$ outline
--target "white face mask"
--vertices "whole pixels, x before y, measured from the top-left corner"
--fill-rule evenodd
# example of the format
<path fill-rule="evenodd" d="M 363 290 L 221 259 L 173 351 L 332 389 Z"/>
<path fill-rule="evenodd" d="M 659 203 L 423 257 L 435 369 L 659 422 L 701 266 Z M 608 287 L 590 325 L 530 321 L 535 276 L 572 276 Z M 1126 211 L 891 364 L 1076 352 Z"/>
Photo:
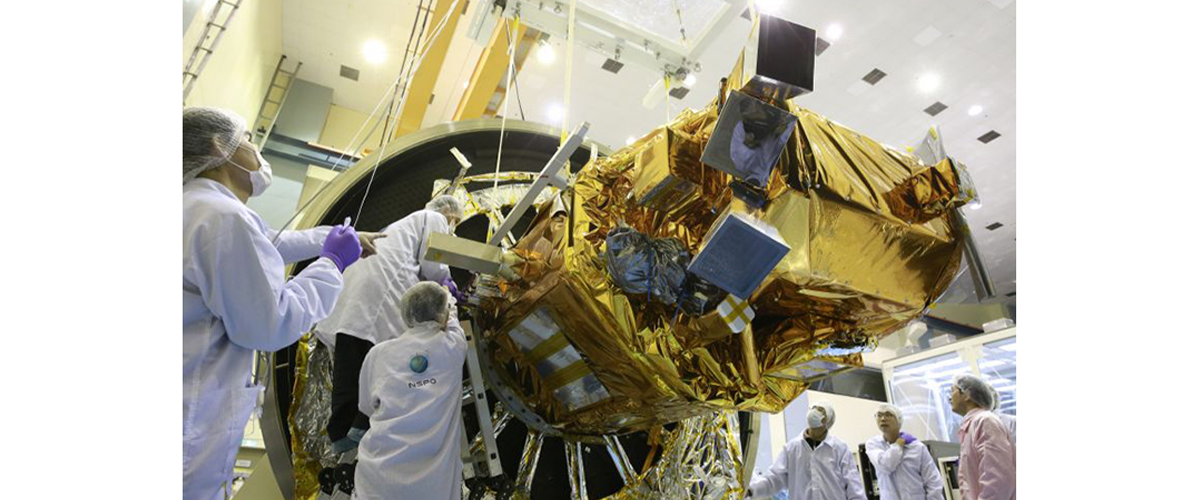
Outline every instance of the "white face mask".
<path fill-rule="evenodd" d="M 823 427 L 823 414 L 814 408 L 809 411 L 807 415 L 807 420 L 809 428 L 817 429 Z"/>
<path fill-rule="evenodd" d="M 272 179 L 272 171 L 270 165 L 261 154 L 259 151 L 254 152 L 261 167 L 256 171 L 252 171 L 238 164 L 231 159 L 230 163 L 245 171 L 249 174 L 252 187 L 251 197 L 255 197 L 264 193 L 267 188 L 271 185 Z"/>

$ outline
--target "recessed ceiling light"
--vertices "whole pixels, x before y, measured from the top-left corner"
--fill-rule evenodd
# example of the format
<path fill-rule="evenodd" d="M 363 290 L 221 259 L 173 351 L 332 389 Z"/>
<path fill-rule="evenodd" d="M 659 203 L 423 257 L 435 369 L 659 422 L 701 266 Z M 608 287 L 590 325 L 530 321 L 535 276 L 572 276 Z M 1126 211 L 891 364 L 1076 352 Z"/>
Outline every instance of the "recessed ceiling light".
<path fill-rule="evenodd" d="M 968 110 L 968 115 L 973 116 L 979 115 L 983 110 L 981 105 L 976 104 L 971 106 Z"/>
<path fill-rule="evenodd" d="M 551 64 L 555 61 L 556 55 L 553 47 L 552 47 L 547 43 L 541 43 L 537 51 L 537 58 L 540 63 L 547 65 Z"/>
<path fill-rule="evenodd" d="M 386 48 L 383 43 L 378 40 L 368 40 L 363 47 L 363 54 L 367 62 L 374 64 L 379 64 L 385 61 L 387 56 Z"/>
<path fill-rule="evenodd" d="M 940 79 L 937 75 L 931 74 L 926 74 L 918 77 L 918 86 L 921 91 L 926 92 L 931 92 L 936 90 L 940 85 Z"/>
<path fill-rule="evenodd" d="M 842 36 L 843 32 L 843 27 L 839 24 L 832 24 L 826 28 L 826 38 L 831 42 L 838 40 Z"/>
<path fill-rule="evenodd" d="M 563 109 L 561 105 L 557 103 L 551 103 L 547 109 L 547 117 L 551 124 L 559 124 L 562 122 L 563 114 Z"/>
<path fill-rule="evenodd" d="M 625 143 L 628 147 L 628 145 L 632 145 L 636 140 L 636 138 L 631 136 L 627 138 Z"/>
<path fill-rule="evenodd" d="M 771 14 L 777 13 L 781 4 L 781 0 L 755 0 L 755 5 L 760 12 Z"/>
<path fill-rule="evenodd" d="M 694 85 L 696 81 L 696 77 L 694 73 L 689 73 L 686 77 L 683 82 L 685 86 L 690 87 Z"/>

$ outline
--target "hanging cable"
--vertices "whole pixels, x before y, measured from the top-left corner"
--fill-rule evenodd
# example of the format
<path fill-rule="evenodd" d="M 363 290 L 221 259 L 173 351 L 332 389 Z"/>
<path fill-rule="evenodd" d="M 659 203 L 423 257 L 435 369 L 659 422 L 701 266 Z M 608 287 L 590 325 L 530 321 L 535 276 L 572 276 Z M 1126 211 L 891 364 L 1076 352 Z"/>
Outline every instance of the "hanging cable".
<path fill-rule="evenodd" d="M 688 46 L 688 41 L 683 19 L 681 11 L 679 4 L 677 0 L 671 0 L 680 26 L 681 42 L 686 50 Z M 687 52 L 685 49 L 685 53 Z"/>
<path fill-rule="evenodd" d="M 515 55 L 516 46 L 512 36 L 508 36 L 509 46 L 508 45 L 509 63 L 507 71 L 506 86 L 504 101 L 504 109 L 502 117 L 499 142 L 496 161 L 495 175 L 493 181 L 493 192 L 498 188 L 498 184 L 505 132 L 509 106 L 510 102 L 508 88 L 511 87 L 514 79 Z M 520 21 L 518 17 L 514 20 L 515 26 L 519 26 Z M 506 32 L 511 27 L 506 20 L 505 25 Z"/>
<path fill-rule="evenodd" d="M 514 78 L 512 81 L 513 88 L 517 99 L 519 112 L 523 121 L 526 120 L 520 96 L 518 79 Z M 509 31 L 505 29 L 506 39 L 514 54 L 515 54 L 515 45 Z"/>
<path fill-rule="evenodd" d="M 366 127 L 376 115 L 385 102 L 388 101 L 388 96 L 402 88 L 401 85 L 406 75 L 401 72 L 393 83 L 392 88 L 384 92 L 370 114 L 360 127 L 352 137 L 345 148 L 341 150 L 337 160 L 333 161 L 335 166 L 341 165 L 350 151 L 356 151 L 356 155 L 365 145 L 371 134 L 373 134 L 380 124 L 384 124 L 389 121 L 381 114 L 375 124 L 362 140 L 356 148 L 354 145 Z M 301 214 L 333 184 L 331 180 L 319 190 L 285 222 L 272 240 L 272 245 L 277 244 L 282 233 L 282 229 L 289 227 Z M 455 0 L 455 3 L 445 17 L 443 17 L 431 39 L 435 38 L 449 18 L 450 13 L 454 12 L 454 8 L 458 3 L 459 0 Z M 421 56 L 415 64 L 418 66 L 425 56 L 423 52 Z M 385 125 L 385 134 L 388 127 L 389 126 Z M 379 155 L 382 157 L 382 147 Z M 354 221 L 357 224 L 357 215 Z M 339 176 L 347 171 L 342 171 Z M 374 168 L 371 175 L 374 176 Z M 361 215 L 361 205 L 359 213 Z M 377 169 L 378 163 L 375 166 Z"/>
<path fill-rule="evenodd" d="M 571 81 L 574 41 L 576 29 L 576 0 L 571 0 L 568 15 L 567 45 L 565 71 L 566 73 L 565 82 L 563 110 L 561 120 L 560 146 L 565 143 L 568 133 L 568 121 L 571 98 Z"/>
<path fill-rule="evenodd" d="M 409 83 L 411 76 L 424 60 L 436 40 L 452 15 L 457 14 L 457 6 L 460 0 L 454 0 L 443 17 L 436 26 L 412 68 L 402 87 L 402 93 L 399 105 L 401 110 L 408 97 Z M 376 173 L 384 155 L 382 150 L 372 167 L 370 176 L 359 207 L 353 220 L 358 223 L 366 200 L 369 195 Z M 388 137 L 388 143 L 395 139 L 393 132 L 398 126 L 401 113 L 396 113 L 391 126 L 384 129 Z"/>

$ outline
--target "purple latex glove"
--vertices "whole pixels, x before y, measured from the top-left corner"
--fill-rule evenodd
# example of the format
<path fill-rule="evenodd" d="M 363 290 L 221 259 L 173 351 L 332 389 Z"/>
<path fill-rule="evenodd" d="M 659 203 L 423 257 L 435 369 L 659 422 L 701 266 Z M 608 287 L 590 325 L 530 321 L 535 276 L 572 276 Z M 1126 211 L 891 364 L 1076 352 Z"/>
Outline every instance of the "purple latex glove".
<path fill-rule="evenodd" d="M 337 225 L 331 231 L 325 240 L 320 256 L 328 258 L 333 261 L 340 271 L 344 272 L 346 268 L 359 259 L 362 252 L 362 247 L 357 234 L 353 227 L 348 227 L 341 225 Z"/>
<path fill-rule="evenodd" d="M 447 277 L 440 283 L 447 288 L 449 292 L 457 301 L 461 302 L 465 300 L 465 294 L 460 293 L 455 282 L 451 279 L 453 278 Z"/>
<path fill-rule="evenodd" d="M 915 442 L 916 438 L 910 434 L 909 434 L 905 432 L 902 432 L 898 435 L 905 440 L 905 444 L 911 444 L 914 440 Z"/>

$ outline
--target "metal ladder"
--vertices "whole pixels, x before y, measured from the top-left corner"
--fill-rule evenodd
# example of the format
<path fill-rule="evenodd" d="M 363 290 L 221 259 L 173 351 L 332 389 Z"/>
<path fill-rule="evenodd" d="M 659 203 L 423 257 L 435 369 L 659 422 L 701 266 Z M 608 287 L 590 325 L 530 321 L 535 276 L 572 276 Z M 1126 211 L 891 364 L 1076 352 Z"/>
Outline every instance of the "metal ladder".
<path fill-rule="evenodd" d="M 479 423 L 479 433 L 484 444 L 478 453 L 473 452 L 473 446 L 468 441 L 465 432 L 461 433 L 461 457 L 464 464 L 463 471 L 464 481 L 476 478 L 476 464 L 481 464 L 486 472 L 488 478 L 496 478 L 504 476 L 495 439 L 495 430 L 486 394 L 486 390 L 480 365 L 473 326 L 470 321 L 462 321 L 461 326 L 468 342 L 467 351 L 467 366 L 470 378 L 469 394 L 464 395 L 463 406 L 474 405 L 474 413 Z"/>
<path fill-rule="evenodd" d="M 183 71 L 183 98 L 185 102 L 200 74 L 205 67 L 241 4 L 242 0 L 220 0 L 213 8 L 204 30 Z M 227 12 L 222 23 L 217 22 L 222 12 Z M 228 9 L 222 8 L 229 5 Z M 216 33 L 212 34 L 215 28 Z M 209 42 L 206 47 L 205 42 Z"/>
<path fill-rule="evenodd" d="M 282 54 L 263 99 L 256 119 L 252 127 L 252 141 L 261 151 L 275 124 L 292 85 L 303 63 L 297 62 L 295 68 L 290 72 L 283 69 L 284 62 L 288 57 Z M 284 83 L 280 82 L 282 74 Z M 271 98 L 277 96 L 277 101 Z"/>

